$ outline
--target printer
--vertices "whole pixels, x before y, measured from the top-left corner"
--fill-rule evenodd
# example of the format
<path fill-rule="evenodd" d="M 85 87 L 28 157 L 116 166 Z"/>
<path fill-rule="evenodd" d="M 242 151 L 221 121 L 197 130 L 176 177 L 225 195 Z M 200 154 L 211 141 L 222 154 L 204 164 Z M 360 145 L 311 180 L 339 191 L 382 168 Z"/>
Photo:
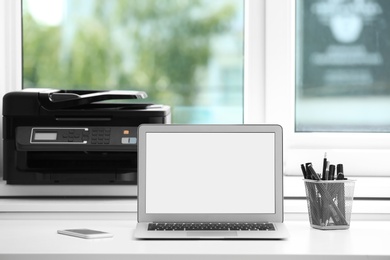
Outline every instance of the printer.
<path fill-rule="evenodd" d="M 171 115 L 169 106 L 129 101 L 136 99 L 142 99 L 147 97 L 146 93 L 141 91 L 74 91 L 47 89 L 28 89 L 7 93 L 3 98 L 3 178 L 7 184 L 30 185 L 124 185 L 137 185 L 137 132 L 139 124 L 161 124 L 170 123 Z"/>

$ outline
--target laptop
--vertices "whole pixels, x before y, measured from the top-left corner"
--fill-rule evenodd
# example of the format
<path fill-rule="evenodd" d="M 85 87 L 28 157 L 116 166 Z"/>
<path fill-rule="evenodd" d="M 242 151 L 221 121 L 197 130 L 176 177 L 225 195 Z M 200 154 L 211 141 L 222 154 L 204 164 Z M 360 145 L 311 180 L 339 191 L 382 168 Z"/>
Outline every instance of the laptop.
<path fill-rule="evenodd" d="M 148 124 L 140 126 L 138 132 L 138 221 L 134 236 L 139 239 L 286 239 L 289 233 L 283 223 L 283 175 L 282 128 L 278 125 L 164 125 Z"/>

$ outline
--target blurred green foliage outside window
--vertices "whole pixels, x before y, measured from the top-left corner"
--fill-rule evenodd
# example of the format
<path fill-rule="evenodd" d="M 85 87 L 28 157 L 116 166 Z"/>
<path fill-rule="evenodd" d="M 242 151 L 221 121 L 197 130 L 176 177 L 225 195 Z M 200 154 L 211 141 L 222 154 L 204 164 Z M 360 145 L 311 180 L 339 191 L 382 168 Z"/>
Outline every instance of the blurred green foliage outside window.
<path fill-rule="evenodd" d="M 244 27 L 243 0 L 217 0 L 213 1 L 201 0 L 63 0 L 23 0 L 23 88 L 43 88 L 97 90 L 107 89 L 134 90 L 143 90 L 149 95 L 147 102 L 170 105 L 173 112 L 173 123 L 243 123 L 243 51 Z"/>

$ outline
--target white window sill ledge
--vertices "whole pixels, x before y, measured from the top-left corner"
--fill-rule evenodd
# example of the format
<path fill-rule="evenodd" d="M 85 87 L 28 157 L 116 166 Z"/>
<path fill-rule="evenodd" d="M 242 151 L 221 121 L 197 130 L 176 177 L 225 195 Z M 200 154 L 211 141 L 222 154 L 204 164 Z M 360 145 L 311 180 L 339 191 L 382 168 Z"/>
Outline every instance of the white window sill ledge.
<path fill-rule="evenodd" d="M 96 199 L 64 199 L 36 198 L 29 199 L 27 198 L 2 198 L 0 201 L 0 213 L 65 213 L 94 213 L 125 214 L 137 212 L 137 203 L 136 199 L 126 199 L 110 198 L 104 199 L 100 198 Z M 354 200 L 352 212 L 352 220 L 390 220 L 390 200 Z M 307 204 L 305 199 L 293 199 L 287 198 L 284 200 L 285 220 L 308 220 Z"/>

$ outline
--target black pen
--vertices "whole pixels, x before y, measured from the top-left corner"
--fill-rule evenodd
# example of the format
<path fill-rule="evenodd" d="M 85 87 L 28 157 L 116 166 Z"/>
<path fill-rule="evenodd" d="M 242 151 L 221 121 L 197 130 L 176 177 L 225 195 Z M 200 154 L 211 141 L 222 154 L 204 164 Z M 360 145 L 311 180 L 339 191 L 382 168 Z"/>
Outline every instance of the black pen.
<path fill-rule="evenodd" d="M 326 176 L 327 160 L 327 153 L 324 154 L 323 165 L 322 176 L 322 180 L 326 180 Z"/>
<path fill-rule="evenodd" d="M 328 180 L 334 180 L 335 169 L 335 165 L 330 165 L 329 168 L 329 173 Z"/>
<path fill-rule="evenodd" d="M 344 217 L 346 213 L 345 208 L 345 188 L 344 183 L 340 183 L 338 186 L 339 188 L 337 193 L 336 196 L 338 204 L 338 206 Z M 346 178 L 344 178 L 344 171 L 343 164 L 338 164 L 337 167 L 337 180 L 346 180 Z"/>
<path fill-rule="evenodd" d="M 344 180 L 344 175 L 343 164 L 338 164 L 337 167 L 337 180 Z"/>
<path fill-rule="evenodd" d="M 309 172 L 308 166 L 312 164 L 313 163 L 309 162 L 305 164 L 306 170 L 306 179 L 312 179 L 310 171 Z"/>
<path fill-rule="evenodd" d="M 325 174 L 325 176 L 323 176 L 322 180 L 329 180 L 330 168 L 330 163 L 328 160 L 327 162 Z"/>
<path fill-rule="evenodd" d="M 313 168 L 311 163 L 310 163 L 306 166 L 308 171 L 308 172 L 311 177 L 311 179 L 316 180 L 320 180 L 320 178 Z"/>
<path fill-rule="evenodd" d="M 301 163 L 301 168 L 303 175 L 304 179 L 307 179 L 307 173 L 304 165 L 302 164 Z"/>

